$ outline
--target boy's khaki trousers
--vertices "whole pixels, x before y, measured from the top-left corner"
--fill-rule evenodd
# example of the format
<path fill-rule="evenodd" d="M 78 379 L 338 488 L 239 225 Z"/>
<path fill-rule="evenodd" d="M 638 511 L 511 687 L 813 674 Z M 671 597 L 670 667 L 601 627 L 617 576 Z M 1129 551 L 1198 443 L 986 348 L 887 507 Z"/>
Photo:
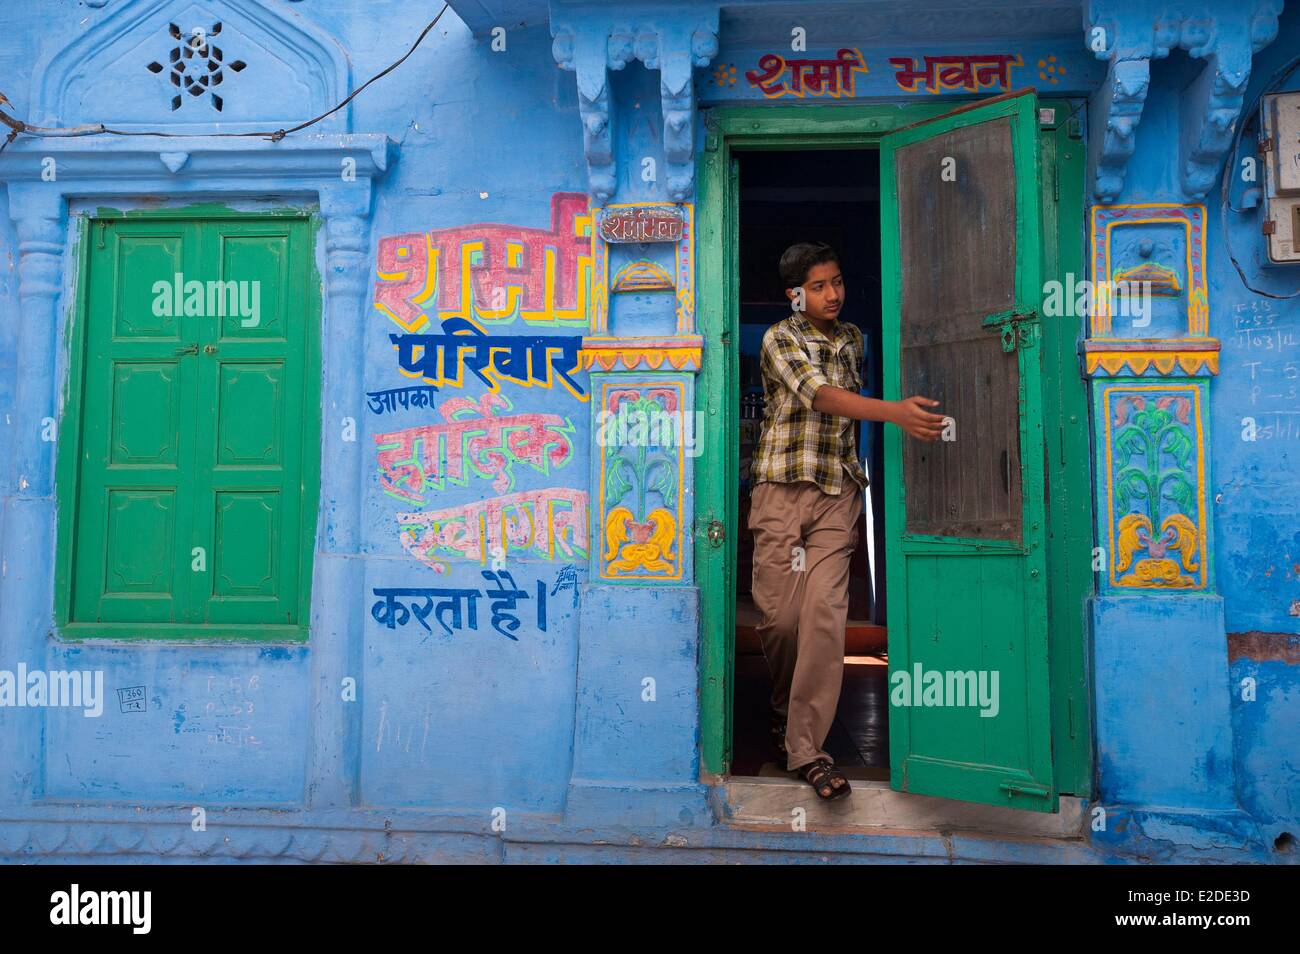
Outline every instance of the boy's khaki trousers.
<path fill-rule="evenodd" d="M 835 715 L 842 684 L 850 559 L 857 542 L 863 503 L 862 488 L 846 475 L 841 494 L 829 495 L 814 483 L 759 482 L 752 491 L 749 523 L 755 542 L 752 594 L 762 619 L 757 629 L 773 682 L 772 709 L 786 720 L 787 770 L 792 771 L 818 759 L 834 760 L 822 749 Z"/>

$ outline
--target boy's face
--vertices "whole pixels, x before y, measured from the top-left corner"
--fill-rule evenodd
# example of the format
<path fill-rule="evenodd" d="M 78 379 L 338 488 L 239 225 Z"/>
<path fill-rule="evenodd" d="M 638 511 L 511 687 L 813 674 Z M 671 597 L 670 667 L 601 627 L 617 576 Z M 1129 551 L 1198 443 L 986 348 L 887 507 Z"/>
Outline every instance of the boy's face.
<path fill-rule="evenodd" d="M 800 288 L 787 288 L 786 293 L 795 307 L 811 318 L 825 320 L 836 319 L 844 303 L 844 283 L 839 264 L 832 261 L 815 265 L 808 270 L 804 283 Z"/>

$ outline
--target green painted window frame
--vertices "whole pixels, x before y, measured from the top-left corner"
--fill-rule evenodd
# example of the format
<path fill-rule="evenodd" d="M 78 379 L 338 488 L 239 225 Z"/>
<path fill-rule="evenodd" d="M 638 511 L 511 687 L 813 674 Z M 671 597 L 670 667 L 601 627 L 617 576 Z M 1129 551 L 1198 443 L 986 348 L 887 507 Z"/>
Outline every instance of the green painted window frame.
<path fill-rule="evenodd" d="M 716 424 L 707 430 L 696 470 L 695 574 L 700 593 L 700 770 L 705 777 L 727 775 L 731 762 L 737 510 L 738 459 L 730 439 L 738 424 L 737 392 L 740 367 L 736 347 L 711 347 L 716 340 L 730 346 L 739 327 L 734 234 L 738 215 L 732 158 L 737 151 L 878 148 L 880 137 L 975 101 L 945 97 L 933 101 L 855 105 L 735 106 L 704 110 L 705 142 L 697 161 L 696 234 L 696 311 L 706 343 L 696 389 L 697 402 Z M 1074 355 L 1065 359 L 1078 330 L 1064 329 L 1059 321 L 1043 321 L 1043 346 L 1054 348 L 1054 367 L 1044 366 L 1044 421 L 1050 467 L 1075 479 L 1048 495 L 1049 639 L 1053 758 L 1058 791 L 1088 797 L 1093 791 L 1092 702 L 1086 659 L 1090 651 L 1086 601 L 1096 588 L 1091 568 L 1092 494 L 1087 390 Z M 1044 208 L 1043 279 L 1084 272 L 1084 144 L 1079 140 L 1081 102 L 1040 98 L 1039 108 L 1056 110 L 1054 123 L 1040 127 L 1043 178 L 1039 191 Z M 1049 410 L 1047 389 L 1060 383 L 1067 374 L 1075 384 L 1056 395 L 1057 405 Z M 726 530 L 721 547 L 709 540 L 708 527 L 714 519 L 723 522 Z M 1086 462 L 1078 468 L 1063 469 L 1066 459 Z"/>
<path fill-rule="evenodd" d="M 198 204 L 181 207 L 124 211 L 107 207 L 76 216 L 75 276 L 64 336 L 65 377 L 60 414 L 55 476 L 56 530 L 54 617 L 56 635 L 67 641 L 101 640 L 185 642 L 304 643 L 309 639 L 315 547 L 319 513 L 322 434 L 322 287 L 316 254 L 322 219 L 315 210 L 306 208 L 284 208 L 250 211 L 232 209 L 220 204 Z M 89 271 L 93 225 L 98 221 L 171 222 L 179 221 L 305 222 L 308 236 L 304 342 L 303 429 L 299 508 L 298 593 L 296 623 L 245 623 L 233 624 L 81 622 L 72 621 L 72 591 L 80 478 L 80 464 L 90 308 Z"/>

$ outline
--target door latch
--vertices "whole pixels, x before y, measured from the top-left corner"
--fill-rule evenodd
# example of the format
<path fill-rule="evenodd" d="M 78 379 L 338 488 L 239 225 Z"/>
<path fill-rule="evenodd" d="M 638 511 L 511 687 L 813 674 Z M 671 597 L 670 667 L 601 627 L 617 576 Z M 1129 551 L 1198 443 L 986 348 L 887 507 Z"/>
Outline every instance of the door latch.
<path fill-rule="evenodd" d="M 706 532 L 709 542 L 716 547 L 721 545 L 725 538 L 725 526 L 723 522 L 715 519 L 709 523 Z"/>
<path fill-rule="evenodd" d="M 175 349 L 174 353 L 177 355 L 196 355 L 198 352 L 198 345 L 195 343 L 186 346 L 182 348 Z"/>
<path fill-rule="evenodd" d="M 1035 782 L 1015 781 L 1007 780 L 998 785 L 1001 790 L 1013 795 L 1023 795 L 1044 798 L 1051 798 L 1051 791 L 1048 787 Z"/>
<path fill-rule="evenodd" d="M 1002 349 L 1006 354 L 1015 351 L 1017 347 L 1024 348 L 1032 347 L 1036 332 L 1036 322 L 1037 316 L 1035 312 L 1019 313 L 1012 312 L 986 317 L 981 324 L 985 327 L 1000 330 Z"/>

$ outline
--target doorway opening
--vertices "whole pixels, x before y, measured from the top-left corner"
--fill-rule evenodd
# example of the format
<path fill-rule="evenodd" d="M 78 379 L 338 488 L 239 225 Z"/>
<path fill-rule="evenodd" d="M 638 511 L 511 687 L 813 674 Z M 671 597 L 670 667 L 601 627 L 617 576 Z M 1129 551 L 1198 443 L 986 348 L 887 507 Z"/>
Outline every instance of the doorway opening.
<path fill-rule="evenodd" d="M 845 304 L 838 319 L 858 326 L 864 340 L 863 395 L 882 396 L 882 329 L 879 156 L 876 149 L 737 150 L 738 236 L 736 288 L 738 292 L 738 460 L 732 774 L 739 776 L 786 776 L 784 761 L 769 739 L 771 677 L 757 633 L 760 617 L 751 596 L 754 542 L 748 523 L 751 491 L 750 467 L 763 419 L 763 387 L 759 355 L 765 330 L 792 313 L 777 267 L 784 249 L 798 242 L 825 242 L 837 251 L 845 284 Z M 856 426 L 857 449 L 870 481 L 856 549 L 851 559 L 843 684 L 836 716 L 825 745 L 839 769 L 852 779 L 886 780 L 889 776 L 888 681 L 886 630 L 883 424 L 860 421 Z"/>
<path fill-rule="evenodd" d="M 1061 282 L 1084 271 L 1086 164 L 1083 101 L 1045 100 L 1019 91 L 958 107 L 943 98 L 900 104 L 721 107 L 708 111 L 706 143 L 698 161 L 696 314 L 704 344 L 696 398 L 711 411 L 696 479 L 694 566 L 701 607 L 701 780 L 725 782 L 735 818 L 787 817 L 790 797 L 809 796 L 806 786 L 782 772 L 768 740 L 766 666 L 745 619 L 753 566 L 746 518 L 738 512 L 749 491 L 741 476 L 742 360 L 752 361 L 763 328 L 788 313 L 781 293 L 751 293 L 751 267 L 774 283 L 779 254 L 789 242 L 820 237 L 838 246 L 849 289 L 847 321 L 857 306 L 874 309 L 865 332 L 864 392 L 895 399 L 908 388 L 901 364 L 907 296 L 921 293 L 901 279 L 934 272 L 934 258 L 902 244 L 899 237 L 946 228 L 945 263 L 958 253 L 967 272 L 991 253 L 985 229 L 972 229 L 998 196 L 1004 218 L 1013 188 L 1017 258 L 1001 275 L 997 294 L 1015 301 L 1008 313 L 966 302 L 984 333 L 1000 335 L 1000 354 L 1017 358 L 1021 441 L 1034 445 L 1021 459 L 1036 488 L 1022 523 L 1036 537 L 1011 544 L 906 531 L 902 435 L 894 428 L 869 428 L 859 436 L 872 485 L 868 567 L 854 566 L 855 623 L 867 592 L 869 625 L 890 624 L 888 665 L 875 680 L 876 748 L 853 745 L 864 766 L 845 774 L 889 770 L 888 781 L 871 778 L 862 788 L 982 803 L 998 812 L 1056 814 L 1063 796 L 1090 797 L 1094 776 L 1086 627 L 1094 521 L 1088 388 L 1077 359 L 1083 319 L 1038 321 L 1044 278 Z M 986 656 L 999 654 L 1001 677 L 1019 680 L 1013 692 L 1003 681 L 999 719 L 984 718 L 973 706 L 916 704 L 915 690 L 892 712 L 893 674 L 915 673 L 918 660 L 947 674 L 991 667 Z M 975 189 L 920 191 L 948 212 L 909 230 L 902 212 L 920 207 L 905 175 L 945 138 L 963 145 L 957 167 L 982 178 Z M 968 579 L 941 587 L 925 580 L 940 563 L 969 565 Z M 862 722 L 847 712 L 854 692 L 844 693 L 828 746 Z M 771 239 L 766 265 L 753 227 L 768 224 L 798 234 Z M 865 277 L 854 239 L 881 245 Z M 884 661 L 884 631 L 876 631 L 879 648 L 862 653 Z M 815 228 L 846 223 L 851 233 L 842 237 Z M 1019 643 L 1005 638 L 1011 623 L 1024 631 Z M 929 598 L 939 591 L 961 594 L 966 601 Z M 832 199 L 802 188 L 849 191 Z M 934 654 L 946 646 L 959 655 L 944 662 Z M 940 273 L 944 288 L 963 286 Z M 858 655 L 851 630 L 847 656 Z M 880 292 L 866 291 L 878 273 Z"/>

